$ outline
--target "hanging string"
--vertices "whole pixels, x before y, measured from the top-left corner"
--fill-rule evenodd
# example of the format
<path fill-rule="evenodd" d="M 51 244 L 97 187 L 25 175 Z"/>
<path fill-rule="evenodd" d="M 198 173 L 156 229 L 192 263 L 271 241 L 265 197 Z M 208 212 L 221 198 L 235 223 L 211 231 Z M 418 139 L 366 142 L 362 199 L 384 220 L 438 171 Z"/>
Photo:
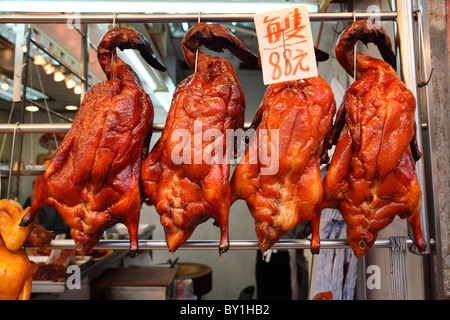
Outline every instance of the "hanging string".
<path fill-rule="evenodd" d="M 287 68 L 288 60 L 286 56 L 286 52 L 285 39 L 284 28 L 280 31 L 282 31 L 283 49 L 283 55 L 285 62 L 285 69 Z M 290 84 L 288 80 L 287 82 L 287 88 L 288 86 L 288 89 Z"/>
<path fill-rule="evenodd" d="M 197 71 L 198 56 L 198 52 L 199 50 L 197 47 L 196 53 L 195 64 L 195 68 L 194 73 L 198 72 Z M 199 24 L 201 20 L 201 10 L 198 15 L 198 21 L 197 23 Z"/>
<path fill-rule="evenodd" d="M 118 13 L 114 13 L 113 18 L 113 28 L 115 28 L 115 25 L 116 21 L 115 23 Z"/>
<path fill-rule="evenodd" d="M 7 124 L 10 124 L 11 122 L 11 121 L 15 106 L 15 102 L 17 102 L 13 100 L 12 103 L 10 110 L 9 116 L 8 119 Z M 0 152 L 0 158 L 1 160 L 2 156 L 6 140 L 7 133 L 6 132 L 3 136 L 2 147 L 1 145 Z M 25 64 L 23 64 L 20 69 L 20 73 L 22 73 L 23 67 L 24 69 Z"/>
<path fill-rule="evenodd" d="M 30 135 L 30 164 L 33 168 L 34 162 L 34 135 L 32 132 Z M 33 112 L 30 112 L 30 123 L 33 124 Z"/>
<path fill-rule="evenodd" d="M 41 77 L 39 72 L 36 72 L 40 86 L 42 94 L 44 95 L 44 103 L 50 124 L 53 124 L 50 113 L 49 108 L 46 97 L 44 88 Z M 58 148 L 58 142 L 57 138 L 56 133 L 53 133 L 53 136 L 55 143 L 56 148 Z M 38 68 L 37 64 L 36 66 L 35 64 L 36 69 Z"/>
<path fill-rule="evenodd" d="M 8 180 L 7 199 L 11 198 L 10 197 L 10 191 L 12 174 L 13 164 L 14 153 L 15 145 L 16 133 L 20 123 L 18 122 L 17 122 L 14 128 L 13 133 L 12 144 L 11 151 L 10 164 Z"/>
<path fill-rule="evenodd" d="M 6 132 L 3 136 L 3 139 L 2 144 L 0 150 L 0 158 L 1 160 L 2 156 L 6 140 L 7 133 Z M 9 117 L 7 123 L 8 124 L 10 124 L 13 112 L 14 111 L 15 101 L 13 101 L 12 104 L 10 111 Z"/>
<path fill-rule="evenodd" d="M 405 236 L 393 236 L 389 238 L 391 242 L 390 259 L 391 282 L 392 296 L 392 300 L 407 300 L 408 298 L 407 280 L 406 259 L 406 255 L 407 245 Z"/>
<path fill-rule="evenodd" d="M 11 157 L 8 181 L 7 199 L 8 198 L 9 198 L 10 187 L 12 171 L 12 158 Z M 8 119 L 7 124 L 10 124 L 14 110 L 16 101 L 13 99 Z M 7 134 L 6 132 L 3 136 L 2 144 L 0 150 L 0 161 L 1 161 L 6 141 Z M 26 64 L 21 64 L 23 65 L 20 68 L 20 72 L 21 74 L 23 69 L 25 65 Z M 1 174 L 0 176 L 0 198 L 1 196 Z M 11 156 L 12 157 L 13 153 L 11 153 Z M 12 138 L 15 139 L 15 137 Z"/>
<path fill-rule="evenodd" d="M 30 165 L 33 165 L 34 163 L 33 158 L 34 148 L 33 144 L 34 145 L 33 141 L 34 139 L 34 134 L 32 133 L 30 133 Z M 33 76 L 33 68 L 30 68 L 30 88 L 33 88 L 33 80 L 32 82 Z M 33 121 L 33 112 L 30 112 L 30 122 L 32 125 Z M 33 90 L 30 90 L 31 96 L 30 100 L 32 105 L 33 97 Z M 36 64 L 35 66 L 37 66 Z M 38 71 L 37 73 L 39 73 Z"/>
<path fill-rule="evenodd" d="M 114 80 L 115 78 L 114 70 L 115 62 L 116 53 L 116 49 L 114 48 L 112 53 L 111 60 L 111 76 L 110 80 Z M 118 13 L 114 13 L 113 17 L 113 21 L 112 28 L 115 28 L 116 24 L 116 20 Z"/>

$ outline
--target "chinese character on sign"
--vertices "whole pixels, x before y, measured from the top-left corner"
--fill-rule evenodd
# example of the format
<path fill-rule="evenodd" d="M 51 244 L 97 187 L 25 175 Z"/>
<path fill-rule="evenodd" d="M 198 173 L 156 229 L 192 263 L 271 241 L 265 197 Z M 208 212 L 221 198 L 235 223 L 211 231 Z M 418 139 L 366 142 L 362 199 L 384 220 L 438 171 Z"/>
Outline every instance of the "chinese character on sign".
<path fill-rule="evenodd" d="M 317 70 L 314 50 L 314 46 L 308 14 L 307 6 L 301 5 L 297 7 L 255 14 L 254 18 L 260 51 L 263 74 L 264 84 L 266 84 L 312 77 L 317 76 Z"/>
<path fill-rule="evenodd" d="M 306 37 L 301 32 L 306 26 L 301 24 L 302 20 L 302 17 L 297 7 L 294 10 L 290 12 L 285 16 L 283 20 L 279 16 L 275 16 L 270 18 L 268 14 L 264 16 L 264 23 L 266 26 L 267 33 L 266 38 L 267 36 L 269 44 L 278 43 L 282 37 L 284 32 L 285 40 L 289 40 L 292 38 L 304 39 Z"/>

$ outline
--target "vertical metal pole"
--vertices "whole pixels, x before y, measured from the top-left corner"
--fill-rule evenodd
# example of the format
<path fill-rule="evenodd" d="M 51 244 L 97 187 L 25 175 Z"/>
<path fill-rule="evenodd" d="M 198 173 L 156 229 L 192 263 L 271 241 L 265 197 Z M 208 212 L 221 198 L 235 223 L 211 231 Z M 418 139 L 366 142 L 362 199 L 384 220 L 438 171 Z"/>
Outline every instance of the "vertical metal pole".
<path fill-rule="evenodd" d="M 30 55 L 31 47 L 30 48 L 31 38 L 31 25 L 28 25 L 27 30 L 27 37 L 26 46 L 27 50 L 25 54 L 25 61 L 23 83 L 22 101 L 20 117 L 20 123 L 24 123 L 25 112 L 26 96 L 28 80 Z M 20 181 L 21 167 L 22 156 L 23 138 L 23 133 L 19 133 L 18 153 L 17 160 L 16 186 L 15 191 L 15 199 L 17 202 L 18 198 Z"/>
<path fill-rule="evenodd" d="M 432 89 L 434 77 L 431 77 L 431 82 L 418 88 L 422 118 L 425 123 L 425 128 L 423 132 L 423 147 L 425 172 L 427 176 L 426 183 L 428 194 L 427 198 L 428 202 L 429 233 L 430 241 L 434 240 L 434 244 L 430 249 L 431 253 L 424 262 L 425 274 L 430 275 L 425 279 L 425 292 L 429 295 L 429 299 L 440 300 L 444 299 L 444 290 L 443 267 L 442 250 L 439 196 L 438 173 L 438 167 L 436 151 L 436 144 L 434 128 L 436 127 L 435 107 L 433 103 Z M 417 0 L 417 20 L 418 36 L 420 48 L 418 52 L 420 64 L 419 82 L 428 82 L 430 78 L 432 67 L 431 60 L 430 37 L 426 36 L 430 34 L 429 28 L 430 22 L 429 3 L 425 0 Z"/>
<path fill-rule="evenodd" d="M 86 80 L 83 84 L 83 91 L 81 96 L 80 103 L 89 87 L 89 74 L 88 70 L 89 60 L 89 28 L 88 24 L 82 24 L 81 27 L 82 38 L 81 49 L 81 69 L 83 77 Z"/>
<path fill-rule="evenodd" d="M 418 103 L 418 96 L 416 70 L 416 63 L 413 28 L 413 15 L 412 0 L 396 0 L 397 21 L 399 37 L 400 57 L 402 78 L 407 88 L 411 90 L 416 99 L 416 104 Z M 430 252 L 429 244 L 428 223 L 426 195 L 426 191 L 424 177 L 424 169 L 423 158 L 416 163 L 416 169 L 417 175 L 422 191 L 421 222 L 423 236 L 428 245 L 427 254 Z M 420 111 L 417 104 L 416 106 L 416 114 L 415 118 L 417 125 L 417 129 L 416 133 L 417 137 L 417 142 L 420 150 L 423 150 Z M 419 254 L 418 250 L 413 246 L 410 250 L 414 253 Z"/>

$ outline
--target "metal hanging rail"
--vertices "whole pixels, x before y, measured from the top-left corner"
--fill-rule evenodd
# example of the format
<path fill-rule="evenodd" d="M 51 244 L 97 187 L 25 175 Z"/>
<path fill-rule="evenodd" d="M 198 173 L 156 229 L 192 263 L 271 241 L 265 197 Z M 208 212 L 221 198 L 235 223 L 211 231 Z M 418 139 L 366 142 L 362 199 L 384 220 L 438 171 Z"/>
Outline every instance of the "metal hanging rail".
<path fill-rule="evenodd" d="M 198 13 L 186 14 L 148 14 L 144 13 L 132 14 L 127 13 L 91 14 L 80 13 L 76 15 L 76 22 L 83 23 L 94 24 L 111 23 L 113 19 L 114 14 L 117 14 L 116 21 L 123 23 L 142 23 L 163 22 L 167 23 L 174 22 L 198 22 Z M 45 24 L 53 24 L 68 23 L 68 21 L 74 21 L 75 15 L 71 13 L 64 13 L 62 14 L 0 14 L 0 23 L 22 23 Z M 382 20 L 395 20 L 397 17 L 397 12 L 335 12 L 331 13 L 309 13 L 309 17 L 310 21 L 353 21 L 353 19 L 361 19 L 376 18 Z M 213 14 L 201 13 L 201 19 L 205 22 L 253 22 L 254 13 L 246 13 L 242 14 L 230 13 Z"/>
<path fill-rule="evenodd" d="M 205 249 L 218 250 L 220 242 L 212 240 L 188 240 L 178 249 Z M 298 240 L 281 240 L 272 246 L 273 249 L 310 249 L 310 240 L 306 239 Z M 129 240 L 101 240 L 94 246 L 94 249 L 128 250 L 130 245 Z M 155 240 L 139 240 L 139 250 L 168 250 L 167 241 Z M 251 250 L 258 249 L 259 245 L 257 240 L 230 240 L 230 250 Z M 348 241 L 344 239 L 336 239 L 334 240 L 321 240 L 321 249 L 335 249 L 350 248 Z M 78 249 L 74 240 L 54 240 L 45 247 L 48 249 Z M 391 248 L 392 244 L 391 239 L 380 239 L 375 241 L 372 247 L 381 248 Z M 406 241 L 408 247 L 414 246 L 413 240 L 408 238 Z"/>
<path fill-rule="evenodd" d="M 67 124 L 0 124 L 0 133 L 12 133 L 15 131 L 18 133 L 65 133 L 69 131 L 71 127 L 71 123 Z M 161 132 L 164 127 L 164 123 L 154 123 L 153 126 L 153 132 Z M 244 124 L 244 129 L 250 128 L 250 122 Z"/>

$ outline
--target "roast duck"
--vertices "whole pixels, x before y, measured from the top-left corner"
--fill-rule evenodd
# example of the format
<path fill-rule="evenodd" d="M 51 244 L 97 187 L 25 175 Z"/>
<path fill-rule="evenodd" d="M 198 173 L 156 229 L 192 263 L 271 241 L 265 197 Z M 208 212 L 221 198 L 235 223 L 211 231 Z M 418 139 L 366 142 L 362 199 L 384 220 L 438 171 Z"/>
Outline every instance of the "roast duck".
<path fill-rule="evenodd" d="M 220 25 L 199 23 L 190 29 L 185 35 L 182 46 L 185 58 L 190 68 L 196 72 L 180 82 L 176 89 L 162 134 L 142 166 L 142 188 L 156 208 L 165 231 L 166 241 L 170 252 L 176 251 L 192 234 L 198 225 L 212 218 L 220 229 L 221 238 L 219 246 L 219 253 L 226 252 L 229 247 L 228 224 L 230 201 L 229 173 L 230 169 L 225 135 L 227 131 L 244 127 L 245 98 L 238 78 L 230 62 L 222 58 L 210 56 L 198 49 L 203 45 L 212 51 L 221 52 L 223 48 L 228 49 L 245 63 L 258 65 L 258 57 L 245 48 L 236 36 Z"/>
<path fill-rule="evenodd" d="M 27 300 L 30 298 L 33 274 L 32 265 L 23 246 L 25 244 L 36 247 L 43 248 L 50 242 L 54 235 L 53 232 L 48 231 L 37 223 L 33 222 L 26 227 L 19 226 L 22 217 L 28 213 L 30 208 L 24 210 L 20 204 L 12 200 L 6 199 L 0 200 L 0 300 Z"/>
<path fill-rule="evenodd" d="M 318 253 L 320 247 L 319 228 L 322 205 L 322 187 L 320 169 L 320 161 L 326 161 L 326 150 L 324 150 L 324 141 L 331 133 L 332 124 L 336 109 L 334 98 L 331 88 L 321 77 L 316 77 L 272 84 L 267 89 L 250 127 L 256 130 L 247 147 L 244 156 L 236 167 L 231 179 L 232 195 L 232 202 L 244 198 L 255 221 L 255 230 L 260 248 L 263 253 L 272 247 L 284 234 L 297 225 L 307 222 L 307 231 L 303 236 L 311 235 L 311 252 Z M 316 49 L 316 60 L 321 61 L 328 59 L 328 54 Z"/>
<path fill-rule="evenodd" d="M 426 243 L 423 238 L 420 224 L 421 190 L 415 171 L 415 163 L 421 155 L 416 144 L 415 99 L 412 93 L 398 77 L 395 70 L 395 58 L 388 35 L 380 26 L 371 24 L 364 19 L 350 25 L 340 36 L 336 49 L 336 57 L 344 69 L 352 76 L 356 66 L 356 80 L 347 90 L 335 122 L 330 145 L 337 144 L 333 156 L 323 182 L 324 194 L 324 207 L 337 208 L 340 212 L 347 225 L 347 234 L 348 240 L 356 256 L 361 257 L 370 249 L 377 237 L 377 233 L 390 224 L 397 215 L 408 220 L 413 232 L 416 246 L 420 252 L 426 250 Z M 359 40 L 366 44 L 371 42 L 376 45 L 385 61 L 357 53 L 355 67 L 354 60 L 354 45 Z"/>
<path fill-rule="evenodd" d="M 132 69 L 117 56 L 116 49 L 137 49 L 145 60 L 156 69 L 164 71 L 165 67 L 161 64 L 153 53 L 149 42 L 135 30 L 118 27 L 108 31 L 98 45 L 98 60 L 108 80 L 96 84 L 90 88 L 84 97 L 71 128 L 54 155 L 38 186 L 30 211 L 22 220 L 22 225 L 26 226 L 32 221 L 39 208 L 46 206 L 54 207 L 71 229 L 71 235 L 82 255 L 88 253 L 98 242 L 104 231 L 120 221 L 126 225 L 130 236 L 130 256 L 135 256 L 138 251 L 138 228 L 142 199 L 139 186 L 140 170 L 143 159 L 147 154 L 152 131 L 153 115 L 153 106 L 149 96 L 144 90 L 138 77 Z"/>

